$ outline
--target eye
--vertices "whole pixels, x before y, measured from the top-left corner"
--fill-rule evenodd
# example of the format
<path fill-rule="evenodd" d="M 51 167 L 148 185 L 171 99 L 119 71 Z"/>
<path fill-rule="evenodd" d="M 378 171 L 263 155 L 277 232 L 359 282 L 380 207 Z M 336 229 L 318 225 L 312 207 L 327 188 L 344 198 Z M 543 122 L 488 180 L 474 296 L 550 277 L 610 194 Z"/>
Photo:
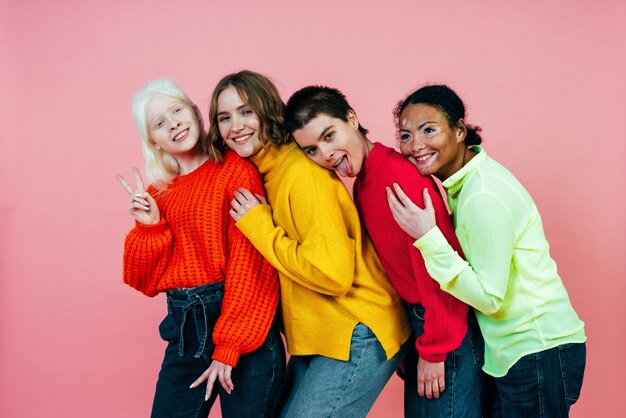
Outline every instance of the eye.
<path fill-rule="evenodd" d="M 155 124 L 155 128 L 161 128 L 164 124 L 164 120 L 160 120 Z"/>
<path fill-rule="evenodd" d="M 324 140 L 327 141 L 331 141 L 333 139 L 334 135 L 335 132 L 331 132 L 327 133 L 324 137 Z"/>
<path fill-rule="evenodd" d="M 182 107 L 176 107 L 173 112 L 174 114 L 179 113 L 182 109 Z"/>
<path fill-rule="evenodd" d="M 224 116 L 220 116 L 218 119 L 218 123 L 222 123 L 227 122 L 230 118 L 229 116 L 225 115 Z"/>
<path fill-rule="evenodd" d="M 310 156 L 314 155 L 317 151 L 317 147 L 310 147 L 305 150 L 306 154 Z"/>
<path fill-rule="evenodd" d="M 401 133 L 399 137 L 401 142 L 408 142 L 412 140 L 412 136 L 410 134 L 406 133 Z"/>
<path fill-rule="evenodd" d="M 423 130 L 424 134 L 428 135 L 432 134 L 436 132 L 436 129 L 435 129 L 431 127 L 425 127 Z"/>
<path fill-rule="evenodd" d="M 242 115 L 247 116 L 252 115 L 254 112 L 252 110 L 248 109 L 244 109 L 242 112 Z"/>

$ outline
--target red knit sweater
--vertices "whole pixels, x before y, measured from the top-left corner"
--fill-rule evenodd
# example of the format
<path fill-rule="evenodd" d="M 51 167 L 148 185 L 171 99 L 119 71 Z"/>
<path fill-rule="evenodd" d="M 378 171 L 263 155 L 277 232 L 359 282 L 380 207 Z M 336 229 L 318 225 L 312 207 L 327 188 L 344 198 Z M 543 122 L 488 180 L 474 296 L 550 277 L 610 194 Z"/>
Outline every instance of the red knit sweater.
<path fill-rule="evenodd" d="M 241 354 L 252 352 L 262 345 L 272 324 L 279 297 L 279 287 L 276 272 L 236 227 L 228 212 L 234 191 L 243 186 L 254 193 L 264 194 L 257 168 L 229 150 L 220 164 L 208 161 L 189 174 L 178 176 L 167 190 L 157 194 L 153 185 L 147 189 L 155 198 L 159 207 L 161 220 L 159 224 L 147 226 L 137 223 L 127 236 L 125 242 L 123 274 L 124 282 L 148 296 L 153 296 L 165 290 L 177 288 L 190 288 L 213 282 L 225 282 L 225 291 L 221 314 L 215 326 L 212 337 L 216 347 L 212 358 L 235 367 Z"/>
<path fill-rule="evenodd" d="M 432 178 L 421 176 L 414 165 L 400 154 L 377 142 L 368 155 L 354 185 L 354 198 L 362 220 L 372 240 L 390 281 L 402 299 L 413 304 L 421 304 L 425 308 L 424 333 L 416 340 L 416 347 L 421 358 L 433 362 L 444 361 L 448 352 L 455 350 L 461 343 L 467 331 L 468 306 L 440 289 L 439 284 L 431 278 L 426 269 L 421 253 L 411 245 L 414 240 L 400 228 L 394 219 L 388 205 L 385 186 L 392 187 L 393 183 L 398 183 L 414 203 L 423 208 L 423 189 L 428 188 L 436 214 L 437 224 L 453 248 L 462 255 L 462 251 L 454 232 L 451 220 L 436 184 Z"/>

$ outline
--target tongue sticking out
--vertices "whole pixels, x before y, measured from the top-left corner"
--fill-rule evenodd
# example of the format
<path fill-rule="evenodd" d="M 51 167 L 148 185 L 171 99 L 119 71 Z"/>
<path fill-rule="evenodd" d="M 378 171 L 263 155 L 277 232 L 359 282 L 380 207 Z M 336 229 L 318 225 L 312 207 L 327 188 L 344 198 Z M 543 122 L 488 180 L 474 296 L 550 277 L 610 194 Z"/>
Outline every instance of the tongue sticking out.
<path fill-rule="evenodd" d="M 340 164 L 336 167 L 336 171 L 338 175 L 345 177 L 349 177 L 351 175 L 352 171 L 352 166 L 349 161 L 346 155 L 342 159 Z"/>

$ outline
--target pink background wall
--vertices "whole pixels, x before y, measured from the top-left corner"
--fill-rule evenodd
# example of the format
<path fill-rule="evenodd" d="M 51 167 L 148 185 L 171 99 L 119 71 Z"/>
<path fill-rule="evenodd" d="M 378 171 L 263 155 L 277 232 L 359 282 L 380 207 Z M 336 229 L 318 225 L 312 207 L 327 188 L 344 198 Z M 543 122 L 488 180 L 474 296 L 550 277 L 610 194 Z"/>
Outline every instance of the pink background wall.
<path fill-rule="evenodd" d="M 127 211 L 127 196 L 111 175 L 114 170 L 128 174 L 131 166 L 143 163 L 129 108 L 132 92 L 154 77 L 170 76 L 177 80 L 205 111 L 212 88 L 223 74 L 248 67 L 274 77 L 285 98 L 304 84 L 323 83 L 342 88 L 374 138 L 393 145 L 392 107 L 407 91 L 426 82 L 449 82 L 469 105 L 469 120 L 484 127 L 485 144 L 491 155 L 511 169 L 529 189 L 541 211 L 553 252 L 575 307 L 586 324 L 588 340 L 588 366 L 581 400 L 572 412 L 574 417 L 616 417 L 626 389 L 624 346 L 626 342 L 624 213 L 626 82 L 626 2 L 616 0 L 526 1 L 506 6 L 500 0 L 466 1 L 258 1 L 186 2 L 134 0 L 125 2 L 0 0 L 0 312 L 0 417 L 147 417 L 163 348 L 156 328 L 165 311 L 164 298 L 149 299 L 121 284 L 122 239 L 132 223 Z M 370 417 L 401 416 L 401 382 L 393 379 L 377 403 Z"/>

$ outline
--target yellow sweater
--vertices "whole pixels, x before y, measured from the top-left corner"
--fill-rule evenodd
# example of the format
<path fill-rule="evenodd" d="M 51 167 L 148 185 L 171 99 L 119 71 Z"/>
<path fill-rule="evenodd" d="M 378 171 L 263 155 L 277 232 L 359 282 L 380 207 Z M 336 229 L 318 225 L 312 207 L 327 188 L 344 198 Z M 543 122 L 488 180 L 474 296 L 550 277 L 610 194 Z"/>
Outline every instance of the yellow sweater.
<path fill-rule="evenodd" d="M 237 226 L 259 251 L 279 271 L 283 317 L 288 350 L 291 355 L 320 355 L 341 360 L 348 360 L 353 329 L 358 322 L 368 326 L 374 333 L 390 358 L 397 353 L 401 344 L 407 340 L 411 331 L 401 301 L 388 281 L 371 241 L 362 229 L 356 208 L 345 187 L 333 172 L 323 169 L 308 159 L 294 142 L 280 147 L 268 145 L 251 158 L 263 176 L 264 184 L 270 205 L 258 205 L 237 222 Z"/>

